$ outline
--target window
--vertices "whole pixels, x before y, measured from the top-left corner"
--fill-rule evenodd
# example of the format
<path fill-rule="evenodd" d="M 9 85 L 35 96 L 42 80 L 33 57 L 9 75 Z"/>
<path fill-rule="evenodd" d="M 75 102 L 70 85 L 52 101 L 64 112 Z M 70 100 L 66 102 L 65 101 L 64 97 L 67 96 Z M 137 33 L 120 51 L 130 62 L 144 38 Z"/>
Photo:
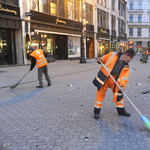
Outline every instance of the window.
<path fill-rule="evenodd" d="M 92 26 L 93 22 L 93 10 L 92 5 L 86 3 L 85 7 L 86 5 L 86 23 L 91 24 Z"/>
<path fill-rule="evenodd" d="M 112 0 L 112 5 L 111 3 L 112 9 L 112 11 L 115 11 L 115 0 Z"/>
<path fill-rule="evenodd" d="M 149 38 L 150 36 L 150 27 L 149 29 Z"/>
<path fill-rule="evenodd" d="M 133 22 L 133 15 L 130 15 L 129 18 L 129 22 Z"/>
<path fill-rule="evenodd" d="M 138 28 L 137 31 L 137 35 L 140 36 L 141 36 L 141 28 Z"/>
<path fill-rule="evenodd" d="M 18 0 L 0 0 L 0 2 L 7 3 L 7 4 L 11 4 L 19 6 L 18 3 L 19 5 Z"/>
<path fill-rule="evenodd" d="M 80 57 L 80 37 L 76 37 L 68 36 L 68 54 L 69 58 L 72 57 L 76 57 L 74 56 L 79 57 Z"/>
<path fill-rule="evenodd" d="M 129 28 L 129 36 L 133 36 L 133 28 Z"/>
<path fill-rule="evenodd" d="M 138 22 L 142 22 L 142 18 L 141 15 L 138 15 Z"/>
<path fill-rule="evenodd" d="M 39 11 L 42 12 L 48 13 L 49 12 L 48 9 L 48 0 L 40 0 L 39 3 Z"/>
<path fill-rule="evenodd" d="M 55 15 L 57 15 L 57 0 L 51 0 L 50 5 L 50 14 Z"/>
<path fill-rule="evenodd" d="M 150 21 L 150 15 L 149 17 L 149 23 Z"/>
<path fill-rule="evenodd" d="M 98 27 L 105 28 L 109 29 L 108 28 L 109 18 L 109 14 L 106 12 L 99 9 L 97 10 L 98 12 L 98 16 L 97 14 L 98 20 Z"/>
<path fill-rule="evenodd" d="M 138 9 L 142 9 L 142 3 L 140 1 L 138 4 Z"/>
<path fill-rule="evenodd" d="M 133 9 L 133 2 L 130 2 L 129 5 L 129 9 Z"/>
<path fill-rule="evenodd" d="M 113 14 L 111 17 L 111 28 L 114 32 L 115 30 L 115 16 Z"/>
<path fill-rule="evenodd" d="M 137 46 L 142 46 L 142 42 L 140 41 L 138 41 L 136 42 Z"/>
<path fill-rule="evenodd" d="M 83 18 L 82 14 L 83 14 L 82 12 L 81 5 L 83 6 L 82 2 L 79 0 L 30 0 L 30 9 L 37 11 L 38 11 L 51 14 L 52 15 L 54 15 L 58 17 L 62 17 L 72 20 L 79 21 L 81 22 L 82 20 L 82 16 Z M 93 15 L 91 14 L 90 14 L 91 16 Z M 0 0 L 1 1 L 3 0 Z"/>

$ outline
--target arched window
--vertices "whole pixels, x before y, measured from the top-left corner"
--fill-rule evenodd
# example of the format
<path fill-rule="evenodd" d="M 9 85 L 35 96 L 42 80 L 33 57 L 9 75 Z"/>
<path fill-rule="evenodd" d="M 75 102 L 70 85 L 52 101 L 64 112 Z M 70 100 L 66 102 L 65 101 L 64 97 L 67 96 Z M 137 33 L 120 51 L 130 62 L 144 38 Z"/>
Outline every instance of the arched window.
<path fill-rule="evenodd" d="M 138 4 L 138 9 L 142 9 L 142 3 L 140 1 Z"/>
<path fill-rule="evenodd" d="M 129 18 L 129 22 L 133 22 L 133 15 L 130 15 Z"/>
<path fill-rule="evenodd" d="M 142 22 L 142 18 L 141 15 L 138 15 L 138 22 Z"/>
<path fill-rule="evenodd" d="M 129 9 L 133 9 L 133 2 L 130 2 L 129 5 Z"/>

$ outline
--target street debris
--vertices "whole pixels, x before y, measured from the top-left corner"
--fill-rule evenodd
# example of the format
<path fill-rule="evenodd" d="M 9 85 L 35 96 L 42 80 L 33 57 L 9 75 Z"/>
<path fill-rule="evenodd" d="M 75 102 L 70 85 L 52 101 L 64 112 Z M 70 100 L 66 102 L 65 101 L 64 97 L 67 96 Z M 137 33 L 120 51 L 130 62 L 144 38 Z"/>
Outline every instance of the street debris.
<path fill-rule="evenodd" d="M 145 94 L 149 93 L 149 90 L 145 90 L 145 91 L 138 92 L 141 94 Z"/>
<path fill-rule="evenodd" d="M 148 77 L 150 80 L 150 75 Z"/>
<path fill-rule="evenodd" d="M 136 71 L 138 69 L 132 68 L 131 72 L 132 71 Z"/>
<path fill-rule="evenodd" d="M 87 141 L 91 139 L 89 137 L 85 137 L 85 141 Z"/>

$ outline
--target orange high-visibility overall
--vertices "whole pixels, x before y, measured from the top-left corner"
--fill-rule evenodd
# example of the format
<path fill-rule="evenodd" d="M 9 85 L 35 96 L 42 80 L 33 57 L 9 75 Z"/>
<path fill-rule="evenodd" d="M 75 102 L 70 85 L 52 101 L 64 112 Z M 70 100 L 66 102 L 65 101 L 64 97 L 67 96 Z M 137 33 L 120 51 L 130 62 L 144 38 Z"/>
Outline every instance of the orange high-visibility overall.
<path fill-rule="evenodd" d="M 47 65 L 47 61 L 43 53 L 43 50 L 39 49 L 35 50 L 30 54 L 30 55 L 36 59 L 36 64 L 38 68 L 40 68 L 46 65 Z"/>
<path fill-rule="evenodd" d="M 102 63 L 105 65 L 106 69 L 107 67 L 108 73 L 102 65 L 101 69 L 96 77 L 93 82 L 97 87 L 97 91 L 95 105 L 96 108 L 99 109 L 102 107 L 102 104 L 105 97 L 105 94 L 109 86 L 111 88 L 114 96 L 113 101 L 114 102 L 116 103 L 116 107 L 119 108 L 123 108 L 124 106 L 124 101 L 123 94 L 119 89 L 117 85 L 115 85 L 115 83 L 109 75 L 108 72 L 111 73 L 112 69 L 113 69 L 116 62 L 118 58 L 118 56 L 116 52 L 111 52 L 101 57 Z M 129 66 L 127 65 L 125 65 L 121 71 L 119 77 L 118 76 L 117 81 L 118 85 L 124 88 L 125 88 L 128 81 L 129 71 Z M 117 78 L 113 75 L 111 76 L 115 79 Z M 114 89 L 115 86 L 115 91 Z"/>

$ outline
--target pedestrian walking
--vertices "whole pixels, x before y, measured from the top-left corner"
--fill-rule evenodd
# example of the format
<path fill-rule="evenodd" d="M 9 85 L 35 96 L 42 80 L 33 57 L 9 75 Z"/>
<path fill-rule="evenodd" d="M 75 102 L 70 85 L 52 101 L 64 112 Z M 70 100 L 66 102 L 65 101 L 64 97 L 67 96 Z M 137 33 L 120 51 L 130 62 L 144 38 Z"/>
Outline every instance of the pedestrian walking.
<path fill-rule="evenodd" d="M 45 44 L 43 47 L 43 50 L 42 49 L 35 49 L 32 47 L 29 48 L 31 58 L 31 62 L 30 71 L 34 69 L 32 68 L 34 68 L 36 64 L 38 68 L 38 74 L 39 86 L 36 86 L 36 88 L 43 88 L 43 84 L 42 80 L 43 72 L 44 74 L 48 84 L 46 85 L 49 86 L 51 85 L 51 81 L 49 76 L 48 73 L 47 61 L 45 57 L 46 57 L 46 53 L 42 51 L 44 50 L 45 51 L 47 47 L 46 46 Z"/>
<path fill-rule="evenodd" d="M 129 71 L 129 64 L 128 64 L 132 59 L 134 56 L 134 50 L 132 49 L 128 49 L 130 50 L 125 51 L 125 53 L 121 53 L 111 52 L 106 55 L 102 56 L 102 57 L 97 59 L 97 63 L 101 63 L 99 59 L 101 59 L 101 61 L 106 67 L 109 72 L 116 81 L 120 87 L 120 90 L 119 88 L 115 83 L 103 66 L 101 68 L 97 75 L 93 81 L 93 84 L 97 87 L 97 91 L 95 104 L 94 109 L 94 117 L 95 119 L 99 119 L 100 117 L 99 115 L 100 113 L 104 98 L 105 98 L 105 94 L 108 88 L 109 87 L 110 87 L 112 91 L 114 96 L 113 101 L 116 105 L 116 109 L 117 109 L 119 115 L 128 116 L 128 118 L 131 114 L 127 112 L 126 111 L 124 105 L 124 100 L 122 90 L 123 92 L 125 88 L 128 81 Z"/>

